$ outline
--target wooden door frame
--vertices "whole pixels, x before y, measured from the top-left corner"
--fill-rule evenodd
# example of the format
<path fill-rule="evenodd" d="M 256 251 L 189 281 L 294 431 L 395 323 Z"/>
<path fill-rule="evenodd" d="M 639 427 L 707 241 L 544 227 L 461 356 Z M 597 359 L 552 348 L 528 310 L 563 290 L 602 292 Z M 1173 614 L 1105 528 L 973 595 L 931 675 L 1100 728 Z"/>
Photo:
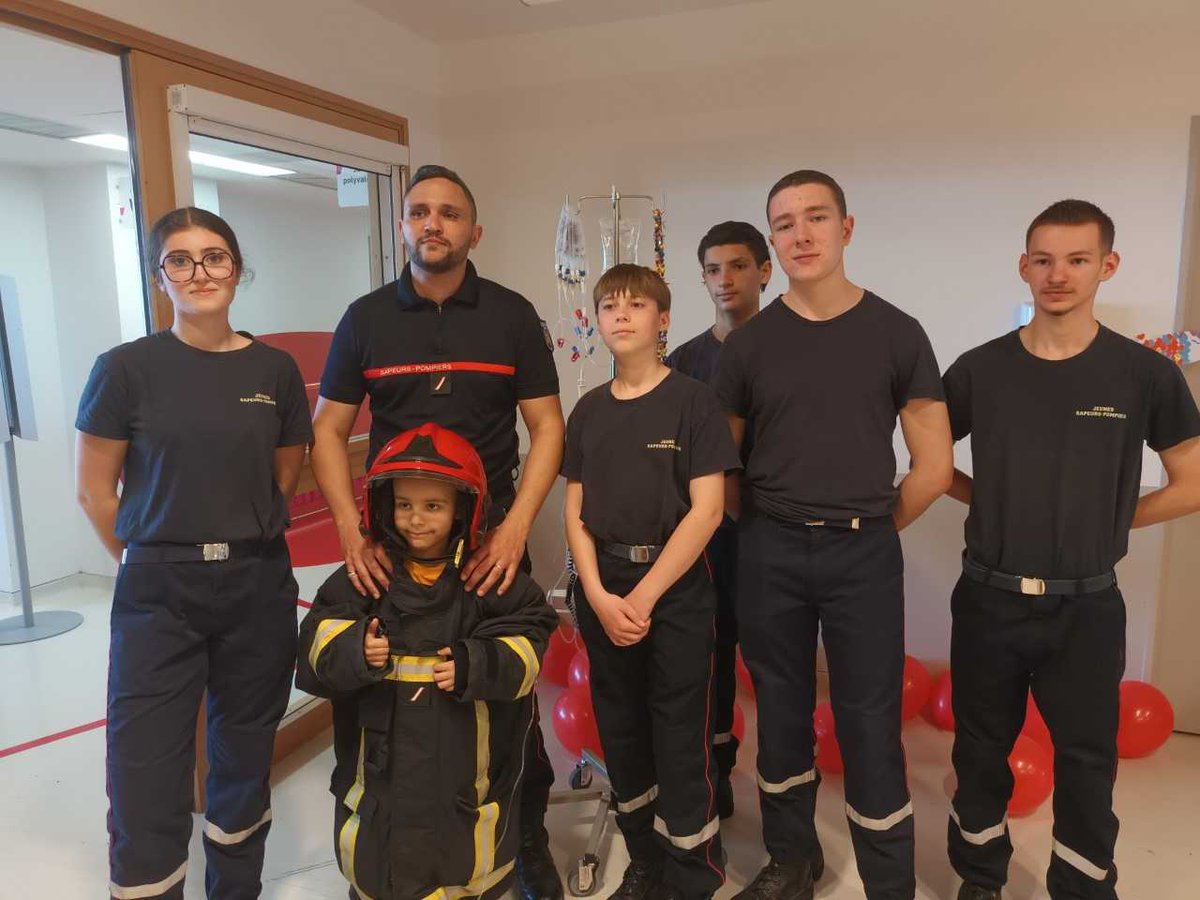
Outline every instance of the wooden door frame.
<path fill-rule="evenodd" d="M 114 19 L 56 0 L 1 0 L 0 22 L 95 50 L 122 57 L 131 163 L 138 190 L 138 230 L 143 246 L 149 224 L 176 207 L 166 91 L 171 84 L 188 84 L 355 132 L 407 146 L 409 134 L 407 118 L 123 23 Z M 273 762 L 277 761 L 332 725 L 330 703 L 316 699 L 284 717 L 277 733 Z M 150 318 L 152 330 L 170 327 L 173 309 L 144 265 L 143 280 L 150 293 Z M 203 780 L 207 767 L 203 710 L 197 724 L 197 807 L 203 810 Z M 301 490 L 312 489 L 316 484 L 307 461 L 301 477 Z M 352 453 L 352 464 L 361 471 L 366 442 Z"/>

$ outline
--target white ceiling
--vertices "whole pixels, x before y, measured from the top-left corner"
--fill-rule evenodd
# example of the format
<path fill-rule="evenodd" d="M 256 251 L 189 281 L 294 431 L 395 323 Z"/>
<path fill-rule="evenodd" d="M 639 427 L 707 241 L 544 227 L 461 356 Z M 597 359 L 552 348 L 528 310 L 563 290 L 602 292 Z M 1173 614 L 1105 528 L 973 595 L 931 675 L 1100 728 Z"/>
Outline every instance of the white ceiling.
<path fill-rule="evenodd" d="M 423 37 L 441 43 L 630 20 L 690 11 L 747 4 L 762 0 L 559 0 L 543 5 L 527 7 L 518 0 L 436 0 L 432 3 L 413 0 L 352 0 L 355 4 L 365 7 Z"/>

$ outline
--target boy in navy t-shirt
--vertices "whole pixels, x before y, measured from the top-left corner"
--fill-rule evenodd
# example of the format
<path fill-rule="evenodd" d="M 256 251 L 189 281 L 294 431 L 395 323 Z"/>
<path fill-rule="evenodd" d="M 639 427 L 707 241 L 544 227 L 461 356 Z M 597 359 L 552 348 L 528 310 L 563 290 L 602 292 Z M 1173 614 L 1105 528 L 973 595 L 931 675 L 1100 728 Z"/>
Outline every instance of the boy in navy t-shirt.
<path fill-rule="evenodd" d="M 741 468 L 727 422 L 710 388 L 663 365 L 659 353 L 669 320 L 670 292 L 660 277 L 645 267 L 618 264 L 601 278 L 594 291 L 598 328 L 615 361 L 616 377 L 581 398 L 569 420 L 563 474 L 566 478 L 566 533 L 579 577 L 575 606 L 590 659 L 592 695 L 603 748 L 631 861 L 614 898 L 642 900 L 647 897 L 709 898 L 724 881 L 716 801 L 710 706 L 715 592 L 702 554 L 723 515 L 725 473 Z"/>

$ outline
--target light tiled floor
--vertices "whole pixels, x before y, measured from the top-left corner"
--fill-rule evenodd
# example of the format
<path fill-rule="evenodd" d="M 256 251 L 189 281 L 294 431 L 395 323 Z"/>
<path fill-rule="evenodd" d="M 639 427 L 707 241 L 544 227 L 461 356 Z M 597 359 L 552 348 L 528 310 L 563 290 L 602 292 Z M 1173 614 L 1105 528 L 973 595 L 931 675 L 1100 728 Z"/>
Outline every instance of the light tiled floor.
<path fill-rule="evenodd" d="M 0 759 L 0 898 L 91 898 L 105 895 L 106 855 L 103 729 L 97 729 Z M 0 648 L 0 749 L 103 718 L 110 580 L 82 577 L 39 588 L 37 602 L 41 608 L 73 608 L 85 613 L 85 624 L 71 633 L 37 643 Z M 1191 900 L 1200 895 L 1200 842 L 1194 814 L 1200 791 L 1200 737 L 1176 735 L 1152 758 L 1122 762 L 1116 790 L 1116 809 L 1123 822 L 1117 856 L 1121 895 L 1128 900 Z M 274 819 L 265 863 L 263 897 L 273 900 L 309 900 L 346 897 L 346 887 L 333 862 L 328 778 L 332 762 L 326 739 L 312 744 L 281 765 L 274 774 Z M 951 738 L 919 719 L 906 726 L 905 739 L 917 826 L 918 897 L 927 900 L 953 898 L 957 885 L 944 853 Z M 742 699 L 751 732 L 734 776 L 738 810 L 722 829 L 729 856 L 729 882 L 717 896 L 724 900 L 751 879 L 763 861 L 753 770 L 753 707 Z M 835 775 L 822 784 L 817 813 L 828 868 L 816 892 L 821 900 L 862 898 L 843 811 L 841 779 Z M 1048 896 L 1042 884 L 1051 846 L 1049 803 L 1031 816 L 1011 823 L 1016 851 L 1005 896 L 1014 900 L 1040 900 Z M 548 818 L 554 855 L 563 870 L 583 851 L 594 803 L 552 805 Z M 597 896 L 605 896 L 618 882 L 626 860 L 619 837 L 605 846 L 604 885 Z M 193 842 L 186 897 L 203 898 L 203 858 L 198 828 Z M 302 598 L 309 599 L 329 567 L 298 572 Z M 552 754 L 562 789 L 571 765 L 550 736 Z M 548 712 L 559 689 L 542 687 L 543 708 Z M 0 594 L 0 618 L 16 612 Z"/>

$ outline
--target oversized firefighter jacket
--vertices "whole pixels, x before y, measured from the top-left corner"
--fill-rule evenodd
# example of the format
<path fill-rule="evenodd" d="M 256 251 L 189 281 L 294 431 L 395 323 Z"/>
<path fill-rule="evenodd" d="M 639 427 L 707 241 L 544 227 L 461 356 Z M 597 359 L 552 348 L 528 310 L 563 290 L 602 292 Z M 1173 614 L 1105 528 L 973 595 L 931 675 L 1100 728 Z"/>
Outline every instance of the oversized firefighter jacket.
<path fill-rule="evenodd" d="M 302 624 L 296 684 L 300 689 L 333 699 L 336 762 L 330 788 L 335 797 L 335 834 L 338 865 L 358 896 L 372 900 L 456 900 L 466 896 L 499 897 L 508 886 L 518 843 L 519 782 L 525 741 L 533 719 L 533 691 L 543 653 L 558 619 L 537 585 L 521 572 L 502 598 L 493 590 L 481 598 L 463 590 L 456 567 L 448 564 L 434 584 L 423 587 L 398 564 L 386 594 L 379 601 L 357 594 L 343 566 L 324 583 Z M 363 646 L 365 629 L 378 615 L 391 644 L 391 664 L 376 670 L 367 666 Z M 454 650 L 456 681 L 454 692 L 439 690 L 432 677 L 438 649 L 449 646 Z"/>

